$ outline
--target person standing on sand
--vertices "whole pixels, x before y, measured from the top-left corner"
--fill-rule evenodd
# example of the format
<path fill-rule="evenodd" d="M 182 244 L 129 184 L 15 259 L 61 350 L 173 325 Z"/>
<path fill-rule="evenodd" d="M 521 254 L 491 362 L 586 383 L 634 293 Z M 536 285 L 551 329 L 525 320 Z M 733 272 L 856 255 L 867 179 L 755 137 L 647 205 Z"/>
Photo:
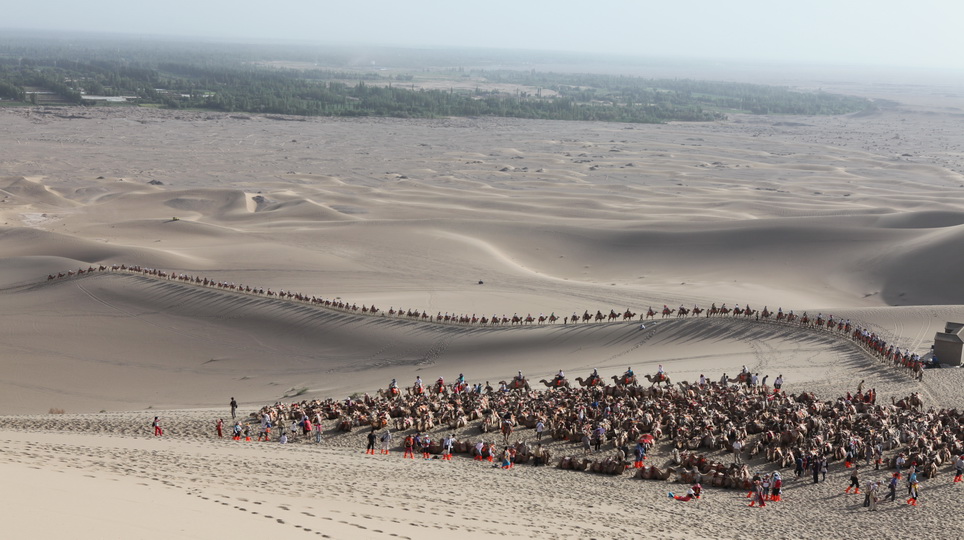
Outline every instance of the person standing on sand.
<path fill-rule="evenodd" d="M 920 491 L 920 486 L 919 482 L 915 479 L 910 487 L 910 496 L 906 503 L 914 506 L 918 506 L 918 502 Z"/>
<path fill-rule="evenodd" d="M 231 413 L 232 419 L 236 419 L 236 413 L 238 406 L 238 404 L 234 397 L 231 397 L 230 406 Z"/>
<path fill-rule="evenodd" d="M 755 504 L 758 504 L 760 508 L 765 507 L 766 505 L 760 480 L 756 480 L 753 487 L 751 503 L 748 505 L 751 507 L 755 506 Z"/>
<path fill-rule="evenodd" d="M 543 433 L 545 429 L 545 425 L 543 421 L 540 419 L 536 424 L 535 428 L 536 432 L 536 436 L 537 440 L 541 440 L 542 436 Z"/>
<path fill-rule="evenodd" d="M 152 425 L 154 433 L 154 436 L 160 436 L 164 433 L 160 425 L 159 417 L 155 415 Z"/>
<path fill-rule="evenodd" d="M 366 454 L 374 455 L 376 438 L 375 430 L 374 426 L 370 432 L 367 436 L 367 441 Z"/>
<path fill-rule="evenodd" d="M 316 444 L 320 444 L 322 437 L 323 427 L 319 416 L 313 424 L 313 428 L 315 435 L 315 440 Z"/>
<path fill-rule="evenodd" d="M 743 445 L 741 441 L 738 439 L 733 442 L 732 448 L 734 456 L 734 463 L 740 465 L 738 464 L 742 464 L 742 455 Z"/>
<path fill-rule="evenodd" d="M 859 465 L 854 465 L 854 469 L 850 477 L 850 485 L 845 489 L 845 493 L 850 493 L 851 488 L 854 488 L 854 494 L 860 494 L 859 483 L 859 477 L 858 473 L 859 469 Z"/>
<path fill-rule="evenodd" d="M 216 423 L 216 427 L 217 433 L 218 438 L 223 438 L 223 419 L 219 418 Z"/>
<path fill-rule="evenodd" d="M 896 491 L 899 481 L 899 475 L 896 473 L 894 473 L 888 483 L 889 493 L 884 497 L 884 501 L 887 501 L 887 499 L 894 501 L 896 501 Z"/>
<path fill-rule="evenodd" d="M 385 432 L 381 435 L 381 453 L 386 455 L 390 453 L 390 446 L 392 439 L 392 435 L 390 429 L 386 428 Z"/>

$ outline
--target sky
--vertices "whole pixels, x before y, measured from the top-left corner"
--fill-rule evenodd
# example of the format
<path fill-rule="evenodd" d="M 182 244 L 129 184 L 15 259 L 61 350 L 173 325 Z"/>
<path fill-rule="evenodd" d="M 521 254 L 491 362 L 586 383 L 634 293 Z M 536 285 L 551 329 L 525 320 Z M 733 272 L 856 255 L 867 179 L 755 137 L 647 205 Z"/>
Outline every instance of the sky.
<path fill-rule="evenodd" d="M 964 69 L 964 32 L 959 29 L 964 17 L 964 3 L 957 0 L 634 0 L 367 0 L 260 0 L 171 0 L 148 4 L 126 0 L 46 0 L 40 10 L 31 2 L 4 0 L 0 13 L 0 28 L 85 31 L 199 37 L 233 40 L 292 40 L 354 45 L 447 46 L 565 51 L 653 57 L 674 57 L 817 64 Z"/>

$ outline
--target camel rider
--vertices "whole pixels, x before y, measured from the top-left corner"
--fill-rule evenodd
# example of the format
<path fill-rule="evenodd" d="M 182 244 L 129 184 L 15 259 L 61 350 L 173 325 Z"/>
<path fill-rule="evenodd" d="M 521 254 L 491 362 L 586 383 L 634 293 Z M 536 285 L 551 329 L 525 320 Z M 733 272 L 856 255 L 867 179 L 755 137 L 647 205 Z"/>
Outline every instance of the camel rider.
<path fill-rule="evenodd" d="M 465 384 L 464 374 L 460 373 L 457 379 L 456 383 L 459 385 Z"/>
<path fill-rule="evenodd" d="M 742 367 L 741 374 L 744 375 L 748 375 L 749 373 L 749 371 L 745 364 Z"/>
<path fill-rule="evenodd" d="M 556 374 L 556 379 L 561 380 L 565 378 L 565 376 L 563 370 L 560 369 L 557 375 Z"/>
<path fill-rule="evenodd" d="M 632 380 L 634 377 L 634 373 L 631 367 L 628 367 L 626 372 L 624 374 L 624 380 Z"/>
<path fill-rule="evenodd" d="M 394 394 L 398 392 L 397 383 L 396 379 L 393 378 L 390 384 L 389 385 L 389 389 L 390 393 Z"/>
<path fill-rule="evenodd" d="M 782 307 L 779 307 L 778 309 L 778 313 L 781 314 L 783 313 Z"/>
<path fill-rule="evenodd" d="M 600 377 L 596 368 L 594 368 L 592 374 L 590 375 L 590 379 L 599 379 Z"/>
<path fill-rule="evenodd" d="M 440 388 L 444 387 L 444 379 L 441 375 L 436 382 L 437 386 Z"/>
<path fill-rule="evenodd" d="M 420 377 L 421 376 L 417 376 L 415 382 L 415 387 L 417 391 L 421 390 L 423 386 L 423 383 Z"/>
<path fill-rule="evenodd" d="M 665 374 L 662 364 L 660 364 L 659 366 L 658 364 L 657 374 L 661 376 Z"/>
<path fill-rule="evenodd" d="M 523 381 L 524 379 L 521 370 L 520 370 L 515 378 L 518 381 Z"/>

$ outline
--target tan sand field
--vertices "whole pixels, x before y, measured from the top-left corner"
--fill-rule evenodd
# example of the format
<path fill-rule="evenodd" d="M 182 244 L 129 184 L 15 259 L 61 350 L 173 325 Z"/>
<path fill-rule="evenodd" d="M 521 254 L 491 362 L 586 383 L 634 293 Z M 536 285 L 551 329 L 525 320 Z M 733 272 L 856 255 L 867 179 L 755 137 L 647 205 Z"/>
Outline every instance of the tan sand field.
<path fill-rule="evenodd" d="M 362 454 L 364 433 L 326 433 L 322 445 L 243 443 L 215 439 L 213 424 L 235 395 L 245 415 L 273 402 L 373 393 L 394 378 L 406 386 L 415 378 L 498 382 L 522 370 L 534 381 L 563 369 L 571 375 L 654 372 L 661 363 L 676 381 L 736 374 L 743 365 L 772 378 L 782 372 L 789 392 L 814 391 L 822 400 L 842 396 L 863 380 L 886 401 L 920 391 L 928 408 L 964 406 L 964 374 L 955 369 L 928 371 L 923 382 L 877 362 L 841 338 L 752 320 L 691 318 L 603 324 L 480 328 L 330 310 L 285 300 L 117 271 L 49 280 L 47 275 L 120 263 L 376 307 L 492 317 L 629 311 L 727 303 L 847 317 L 910 350 L 925 353 L 946 321 L 964 322 L 964 141 L 959 99 L 925 92 L 885 96 L 865 87 L 866 94 L 898 100 L 873 113 L 836 117 L 734 117 L 722 124 L 638 125 L 487 119 L 430 120 L 298 118 L 121 108 L 0 108 L 0 415 L 0 464 L 9 538 L 217 538 L 238 534 L 277 538 L 470 538 L 494 536 L 541 538 L 737 538 L 764 534 L 777 538 L 901 537 L 960 530 L 963 510 L 949 471 L 924 483 L 924 503 L 917 508 L 891 503 L 875 516 L 842 494 L 849 474 L 833 463 L 827 483 L 789 482 L 784 502 L 747 510 L 743 492 L 712 489 L 697 503 L 667 502 L 666 493 L 686 486 L 544 468 L 495 469 L 468 459 L 413 461 Z M 148 425 L 160 414 L 168 433 L 155 440 Z M 558 442 L 556 456 L 576 451 L 576 445 Z M 470 425 L 464 438 L 480 436 Z"/>

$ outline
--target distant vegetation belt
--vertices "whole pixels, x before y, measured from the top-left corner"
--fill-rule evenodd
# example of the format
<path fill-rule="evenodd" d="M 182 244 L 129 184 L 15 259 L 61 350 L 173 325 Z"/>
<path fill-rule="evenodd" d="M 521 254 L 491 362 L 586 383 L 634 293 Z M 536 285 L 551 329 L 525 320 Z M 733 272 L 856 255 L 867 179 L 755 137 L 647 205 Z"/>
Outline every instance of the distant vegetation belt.
<path fill-rule="evenodd" d="M 785 87 L 679 79 L 658 79 L 598 74 L 548 73 L 526 71 L 412 67 L 409 72 L 397 68 L 388 73 L 358 68 L 302 69 L 274 67 L 286 59 L 272 58 L 269 62 L 245 48 L 192 49 L 138 46 L 119 48 L 113 47 L 66 47 L 56 42 L 27 44 L 12 40 L 0 41 L 0 104 L 38 104 L 103 105 L 107 97 L 126 98 L 122 103 L 129 105 L 310 116 L 368 116 L 420 118 L 491 116 L 536 119 L 646 123 L 726 120 L 729 113 L 816 115 L 846 114 L 874 107 L 867 99 L 821 92 L 804 92 Z M 306 64 L 293 57 L 291 65 Z"/>

